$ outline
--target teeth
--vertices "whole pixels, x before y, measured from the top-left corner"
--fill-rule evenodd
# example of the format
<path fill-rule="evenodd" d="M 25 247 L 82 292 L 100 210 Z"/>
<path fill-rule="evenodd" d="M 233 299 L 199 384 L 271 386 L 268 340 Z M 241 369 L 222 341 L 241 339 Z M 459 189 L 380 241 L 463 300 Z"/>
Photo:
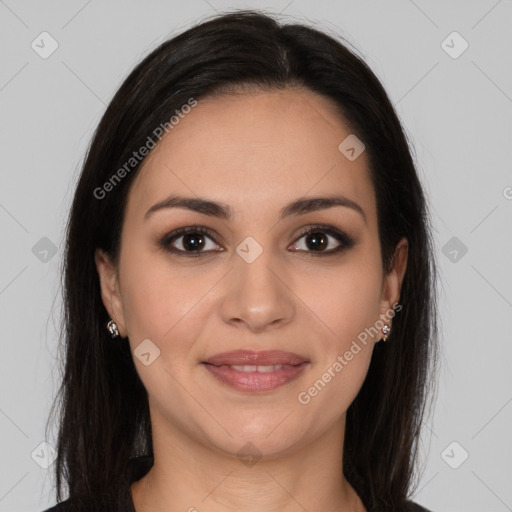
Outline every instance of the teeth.
<path fill-rule="evenodd" d="M 248 372 L 258 372 L 262 373 L 271 372 L 279 369 L 283 367 L 283 365 L 230 365 L 230 367 L 237 371 Z"/>

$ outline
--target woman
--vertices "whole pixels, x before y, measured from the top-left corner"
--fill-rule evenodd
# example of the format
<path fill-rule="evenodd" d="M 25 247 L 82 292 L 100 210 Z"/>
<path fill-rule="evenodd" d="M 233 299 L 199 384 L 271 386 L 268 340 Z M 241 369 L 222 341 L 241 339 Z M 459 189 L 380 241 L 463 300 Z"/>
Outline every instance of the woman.
<path fill-rule="evenodd" d="M 56 472 L 58 502 L 66 483 L 70 496 L 49 511 L 280 511 L 303 510 L 397 511 L 426 510 L 408 500 L 414 483 L 418 437 L 435 367 L 437 339 L 435 271 L 426 202 L 403 130 L 384 89 L 367 65 L 338 41 L 317 30 L 296 24 L 280 26 L 273 18 L 255 11 L 238 11 L 211 18 L 164 43 L 141 62 L 126 79 L 105 112 L 90 147 L 76 191 L 68 225 L 64 285 L 66 354 Z"/>

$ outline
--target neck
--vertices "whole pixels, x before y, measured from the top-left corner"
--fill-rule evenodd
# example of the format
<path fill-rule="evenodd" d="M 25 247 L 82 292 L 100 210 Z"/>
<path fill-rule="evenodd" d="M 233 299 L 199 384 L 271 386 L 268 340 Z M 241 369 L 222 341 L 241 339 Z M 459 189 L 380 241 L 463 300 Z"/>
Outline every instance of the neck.
<path fill-rule="evenodd" d="M 288 512 L 300 510 L 313 510 L 366 512 L 362 502 L 344 476 L 342 466 L 345 418 L 344 418 L 310 444 L 298 447 L 290 447 L 285 453 L 261 454 L 261 458 L 247 459 L 222 451 L 216 447 L 208 446 L 161 421 L 152 422 L 153 432 L 154 465 L 146 476 L 131 485 L 131 490 L 136 512 L 169 512 L 178 511 L 200 512 L 205 509 L 211 512 L 263 512 Z"/>

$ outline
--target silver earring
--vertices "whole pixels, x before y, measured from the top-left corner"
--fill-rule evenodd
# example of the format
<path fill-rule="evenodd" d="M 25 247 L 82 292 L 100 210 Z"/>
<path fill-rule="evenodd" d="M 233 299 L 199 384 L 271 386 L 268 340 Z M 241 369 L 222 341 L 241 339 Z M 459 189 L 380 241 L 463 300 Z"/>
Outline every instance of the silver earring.
<path fill-rule="evenodd" d="M 112 339 L 116 339 L 116 338 L 120 337 L 119 331 L 116 323 L 111 319 L 107 324 L 107 328 L 110 334 Z"/>
<path fill-rule="evenodd" d="M 382 329 L 383 336 L 382 341 L 386 342 L 388 338 L 390 331 L 391 330 L 389 325 L 385 324 Z"/>

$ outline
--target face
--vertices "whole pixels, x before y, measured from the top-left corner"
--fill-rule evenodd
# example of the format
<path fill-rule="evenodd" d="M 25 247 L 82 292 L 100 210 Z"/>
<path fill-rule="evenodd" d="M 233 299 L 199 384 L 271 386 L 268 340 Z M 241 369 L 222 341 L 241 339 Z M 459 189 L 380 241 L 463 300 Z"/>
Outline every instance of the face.
<path fill-rule="evenodd" d="M 355 398 L 367 374 L 374 343 L 382 338 L 382 319 L 392 326 L 390 314 L 399 294 L 406 263 L 407 246 L 404 239 L 398 248 L 392 272 L 384 276 L 378 236 L 376 203 L 365 152 L 355 159 L 348 159 L 337 147 L 351 134 L 328 99 L 303 89 L 250 93 L 200 100 L 147 157 L 129 192 L 122 231 L 119 265 L 116 269 L 101 251 L 96 252 L 104 305 L 116 321 L 123 337 L 128 336 L 138 373 L 148 392 L 153 426 L 234 455 L 249 441 L 268 457 L 292 451 L 334 429 L 342 429 L 347 408 Z M 259 359 L 259 368 L 240 368 L 258 361 L 234 359 L 217 365 L 204 363 L 220 353 L 239 351 L 281 351 L 298 355 L 300 359 Z M 193 204 L 164 203 L 170 196 L 211 201 L 220 205 L 195 209 Z M 300 200 L 340 197 L 336 203 L 306 202 L 301 207 L 285 208 Z M 265 368 L 273 363 L 284 363 L 283 368 Z M 176 232 L 190 227 L 189 233 Z"/>

